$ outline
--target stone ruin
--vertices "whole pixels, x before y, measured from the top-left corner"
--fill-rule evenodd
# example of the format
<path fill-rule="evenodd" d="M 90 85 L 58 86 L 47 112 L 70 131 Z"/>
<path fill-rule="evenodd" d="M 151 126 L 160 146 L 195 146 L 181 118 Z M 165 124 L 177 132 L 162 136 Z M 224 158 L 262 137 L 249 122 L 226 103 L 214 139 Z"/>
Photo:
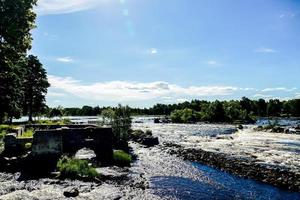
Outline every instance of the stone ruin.
<path fill-rule="evenodd" d="M 104 128 L 93 126 L 84 126 L 80 125 L 78 126 L 74 125 L 68 126 L 56 126 L 30 125 L 30 127 L 24 127 L 27 128 L 36 128 L 36 130 L 33 138 L 18 138 L 16 133 L 9 134 L 4 138 L 5 146 L 5 153 L 11 155 L 19 153 L 24 146 L 28 143 L 32 143 L 32 147 L 30 155 L 33 158 L 37 158 L 58 157 L 64 154 L 70 155 L 74 155 L 77 151 L 83 148 L 88 148 L 93 150 L 97 156 L 97 160 L 104 162 L 112 160 L 113 148 L 113 139 L 112 128 Z M 46 130 L 42 130 L 43 128 L 47 128 Z"/>

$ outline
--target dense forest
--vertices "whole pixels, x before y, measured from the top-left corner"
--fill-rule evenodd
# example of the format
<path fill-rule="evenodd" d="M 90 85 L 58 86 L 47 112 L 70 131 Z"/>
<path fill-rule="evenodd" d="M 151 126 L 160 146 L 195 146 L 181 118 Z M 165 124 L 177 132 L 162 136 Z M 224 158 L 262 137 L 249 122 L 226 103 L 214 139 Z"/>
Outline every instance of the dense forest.
<path fill-rule="evenodd" d="M 263 99 L 255 100 L 251 100 L 245 97 L 240 100 L 222 101 L 212 101 L 212 102 L 200 100 L 193 100 L 190 102 L 186 102 L 175 104 L 157 104 L 150 108 L 129 108 L 132 115 L 162 115 L 171 116 L 172 122 L 195 122 L 199 121 L 220 122 L 224 122 L 245 121 L 250 122 L 254 120 L 258 117 L 300 117 L 300 99 L 281 101 L 277 99 L 266 101 Z M 53 108 L 48 108 L 45 114 L 51 117 L 56 116 L 93 116 L 100 115 L 110 109 L 116 109 L 113 107 L 98 107 L 84 106 L 81 108 L 65 108 L 61 107 Z"/>

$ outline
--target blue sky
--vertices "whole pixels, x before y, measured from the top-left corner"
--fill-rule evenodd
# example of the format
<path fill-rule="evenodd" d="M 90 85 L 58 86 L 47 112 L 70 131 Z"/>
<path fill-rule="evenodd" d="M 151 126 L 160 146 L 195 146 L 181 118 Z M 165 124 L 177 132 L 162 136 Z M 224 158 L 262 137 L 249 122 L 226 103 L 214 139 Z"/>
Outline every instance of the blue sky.
<path fill-rule="evenodd" d="M 37 24 L 37 28 L 33 32 L 33 47 L 30 53 L 37 55 L 47 69 L 51 85 L 47 97 L 47 102 L 50 106 L 115 105 L 119 103 L 128 104 L 132 106 L 147 107 L 157 103 L 175 103 L 192 99 L 219 100 L 236 99 L 246 96 L 252 99 L 265 98 L 278 98 L 283 99 L 300 98 L 300 36 L 300 2 L 295 0 L 253 0 L 249 1 L 239 0 L 132 0 L 39 0 Z"/>

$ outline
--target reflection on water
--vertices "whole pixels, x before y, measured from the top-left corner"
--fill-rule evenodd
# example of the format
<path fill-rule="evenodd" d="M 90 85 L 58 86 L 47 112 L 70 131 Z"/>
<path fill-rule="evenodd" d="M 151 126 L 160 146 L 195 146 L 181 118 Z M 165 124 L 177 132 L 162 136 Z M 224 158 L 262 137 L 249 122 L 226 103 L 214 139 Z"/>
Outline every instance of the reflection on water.
<path fill-rule="evenodd" d="M 156 177 L 151 178 L 152 187 L 156 195 L 160 196 L 166 199 L 182 199 L 186 200 L 203 199 L 255 199 L 261 200 L 278 199 L 291 199 L 295 200 L 300 199 L 300 193 L 292 192 L 281 190 L 275 187 L 257 182 L 252 180 L 240 178 L 214 169 L 206 166 L 195 163 L 190 164 L 194 166 L 205 176 L 218 184 L 209 184 L 205 182 L 192 180 L 192 179 L 174 176 Z"/>
<path fill-rule="evenodd" d="M 150 149 L 146 149 L 134 147 L 140 159 L 136 165 L 136 167 L 145 172 L 150 180 L 150 187 L 155 194 L 165 199 L 253 199 L 282 199 L 287 200 L 291 199 L 300 200 L 300 193 L 283 190 L 273 186 L 248 179 L 240 178 L 213 168 L 195 163 L 187 162 L 183 161 L 177 157 L 166 154 L 165 152 L 155 148 Z M 155 124 L 150 121 L 146 121 L 143 123 L 134 123 L 133 127 L 136 129 L 151 129 L 154 135 L 159 137 L 161 142 L 170 142 L 183 145 L 187 145 L 183 141 L 190 137 L 214 137 L 219 134 L 229 134 L 235 127 L 231 125 L 215 124 Z"/>
<path fill-rule="evenodd" d="M 282 199 L 287 200 L 291 199 L 295 200 L 300 199 L 300 193 L 297 193 L 279 189 L 273 186 L 261 183 L 253 180 L 237 177 L 213 168 L 196 163 L 184 161 L 176 156 L 168 154 L 167 152 L 157 147 L 151 148 L 144 148 L 136 144 L 130 144 L 138 156 L 138 160 L 134 164 L 131 169 L 134 174 L 138 174 L 143 173 L 146 178 L 150 181 L 150 189 L 152 193 L 164 199 L 180 199 L 184 200 L 201 199 L 259 199 L 263 200 L 268 199 Z"/>

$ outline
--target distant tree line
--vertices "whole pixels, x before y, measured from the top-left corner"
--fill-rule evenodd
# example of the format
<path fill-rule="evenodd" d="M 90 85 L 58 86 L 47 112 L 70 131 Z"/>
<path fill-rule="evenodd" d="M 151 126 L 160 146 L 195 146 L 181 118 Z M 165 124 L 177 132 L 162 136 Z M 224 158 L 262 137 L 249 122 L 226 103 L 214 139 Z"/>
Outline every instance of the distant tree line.
<path fill-rule="evenodd" d="M 42 112 L 45 107 L 45 96 L 49 85 L 47 78 L 46 72 L 42 65 L 36 56 L 26 54 L 31 48 L 32 37 L 30 32 L 35 26 L 35 21 L 36 15 L 33 11 L 33 8 L 36 4 L 36 0 L 2 0 L 0 3 L 0 124 L 4 121 L 12 121 L 12 118 L 18 118 L 24 115 L 29 116 L 29 120 L 32 120 L 32 116 Z"/>
<path fill-rule="evenodd" d="M 240 100 L 222 101 L 212 101 L 214 102 L 199 100 L 193 100 L 190 102 L 186 102 L 175 104 L 157 104 L 150 108 L 127 108 L 132 115 L 166 115 L 171 116 L 172 121 L 177 122 L 194 122 L 198 121 L 221 122 L 247 121 L 249 122 L 253 121 L 257 117 L 300 117 L 300 99 L 297 99 L 285 101 L 281 101 L 277 99 L 266 101 L 263 99 L 255 100 L 251 100 L 245 97 Z M 64 108 L 60 107 L 56 108 L 48 108 L 47 115 L 54 116 L 94 116 L 109 113 L 109 111 L 117 109 L 117 107 L 98 107 L 84 106 L 81 108 Z"/>

